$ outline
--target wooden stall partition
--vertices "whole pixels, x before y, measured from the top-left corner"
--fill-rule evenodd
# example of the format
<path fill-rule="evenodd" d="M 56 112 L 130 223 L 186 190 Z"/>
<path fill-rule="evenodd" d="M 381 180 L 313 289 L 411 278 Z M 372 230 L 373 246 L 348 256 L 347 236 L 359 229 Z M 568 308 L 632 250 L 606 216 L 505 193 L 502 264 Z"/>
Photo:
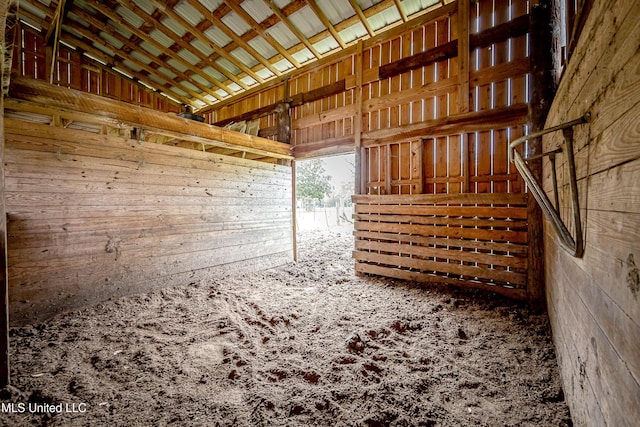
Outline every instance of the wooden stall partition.
<path fill-rule="evenodd" d="M 75 309 L 113 297 L 186 283 L 244 268 L 251 269 L 276 265 L 291 259 L 291 167 L 236 158 L 57 126 L 55 122 L 40 124 L 5 117 L 5 193 L 8 218 L 8 254 L 11 320 L 16 325 L 42 319 L 64 310 Z"/>
<path fill-rule="evenodd" d="M 527 247 L 526 194 L 450 194 L 446 195 L 418 195 L 354 196 L 355 210 L 355 250 L 353 254 L 356 272 L 373 274 L 421 282 L 444 283 L 483 289 L 522 300 L 525 294 L 527 259 Z"/>

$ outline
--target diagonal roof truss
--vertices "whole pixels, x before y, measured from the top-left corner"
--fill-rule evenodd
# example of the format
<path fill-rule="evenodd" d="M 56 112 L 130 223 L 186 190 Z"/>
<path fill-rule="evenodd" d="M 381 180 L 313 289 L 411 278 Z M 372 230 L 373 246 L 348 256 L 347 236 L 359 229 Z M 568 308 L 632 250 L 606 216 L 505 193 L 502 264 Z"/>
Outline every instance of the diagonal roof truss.
<path fill-rule="evenodd" d="M 149 0 L 20 0 L 19 18 L 38 31 L 49 40 L 55 38 L 66 46 L 77 50 L 118 72 L 197 110 L 213 105 L 338 51 L 395 25 L 403 23 L 454 0 Z M 385 22 L 384 26 L 377 29 L 376 22 Z"/>

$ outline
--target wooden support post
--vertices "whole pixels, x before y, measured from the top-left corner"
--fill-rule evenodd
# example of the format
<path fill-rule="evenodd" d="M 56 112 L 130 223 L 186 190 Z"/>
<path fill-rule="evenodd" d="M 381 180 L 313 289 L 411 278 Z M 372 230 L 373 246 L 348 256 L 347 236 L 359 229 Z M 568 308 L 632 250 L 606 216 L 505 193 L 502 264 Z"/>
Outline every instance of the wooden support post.
<path fill-rule="evenodd" d="M 458 27 L 458 72 L 459 80 L 458 103 L 458 113 L 468 113 L 470 110 L 470 85 L 469 81 L 470 71 L 470 48 L 469 37 L 470 15 L 470 0 L 460 0 L 458 6 L 458 19 L 457 23 Z M 461 173 L 463 177 L 462 192 L 470 192 L 470 159 L 469 140 L 468 133 L 461 133 L 462 143 L 462 168 Z"/>
<path fill-rule="evenodd" d="M 531 131 L 543 130 L 555 90 L 553 80 L 553 61 L 551 53 L 552 40 L 551 9 L 549 0 L 541 0 L 540 4 L 533 7 L 530 15 L 531 63 L 531 96 L 530 103 Z M 528 199 L 528 233 L 529 237 L 528 248 L 527 298 L 531 307 L 538 310 L 542 310 L 545 304 L 544 245 L 543 220 L 542 211 L 531 195 Z M 529 166 L 536 179 L 540 182 L 542 175 L 542 162 L 540 158 L 529 162 Z M 542 153 L 542 143 L 541 139 L 529 141 L 529 157 Z"/>
<path fill-rule="evenodd" d="M 9 343 L 9 309 L 8 286 L 7 251 L 7 227 L 4 194 L 4 98 L 8 90 L 12 59 L 14 30 L 17 20 L 18 1 L 13 0 L 0 0 L 0 42 L 4 43 L 5 50 L 0 63 L 0 80 L 2 84 L 2 91 L 0 95 L 0 389 L 10 384 Z"/>
<path fill-rule="evenodd" d="M 365 150 L 362 146 L 362 91 L 363 55 L 363 43 L 361 39 L 358 43 L 354 71 L 356 79 L 355 92 L 356 113 L 354 117 L 354 132 L 355 154 L 355 194 L 366 194 L 366 181 L 365 176 L 366 168 L 363 164 L 366 160 Z"/>
<path fill-rule="evenodd" d="M 292 241 L 293 261 L 297 263 L 297 214 L 296 191 L 296 161 L 292 159 L 291 163 L 292 177 L 292 190 L 291 194 L 292 200 Z"/>

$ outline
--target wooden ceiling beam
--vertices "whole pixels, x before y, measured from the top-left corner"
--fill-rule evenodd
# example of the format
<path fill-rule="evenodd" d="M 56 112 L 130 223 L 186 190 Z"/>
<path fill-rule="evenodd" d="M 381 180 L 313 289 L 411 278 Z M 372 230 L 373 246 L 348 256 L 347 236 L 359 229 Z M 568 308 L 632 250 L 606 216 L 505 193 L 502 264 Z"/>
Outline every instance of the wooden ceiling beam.
<path fill-rule="evenodd" d="M 89 24 L 96 28 L 89 28 L 88 34 L 82 34 L 86 37 L 98 43 L 103 43 L 103 39 L 94 39 L 93 33 L 97 33 L 94 29 L 100 29 L 120 42 L 130 50 L 135 51 L 139 49 L 137 45 L 112 28 L 108 25 L 104 25 L 100 28 L 101 20 L 88 13 L 78 7 L 73 7 L 71 10 L 74 14 L 81 18 Z M 209 88 L 192 79 L 186 74 L 170 65 L 166 63 L 158 63 L 155 65 L 165 67 L 182 79 L 190 82 L 204 93 L 215 94 Z M 124 57 L 128 60 L 150 73 L 158 72 L 154 68 L 140 61 L 131 55 L 125 54 Z M 195 98 L 199 99 L 206 104 L 213 104 L 208 100 L 203 96 L 184 87 L 185 91 Z M 82 25 L 74 24 L 66 23 L 77 32 L 83 31 L 87 33 L 86 29 Z M 113 45 L 109 44 L 115 51 L 122 50 Z M 148 82 L 146 78 L 145 82 L 151 85 L 154 81 Z"/>
<path fill-rule="evenodd" d="M 148 14 L 131 0 L 115 0 L 117 3 L 130 10 L 141 18 L 142 20 L 161 32 L 171 40 L 179 47 L 188 51 L 200 60 L 202 67 L 206 65 L 210 66 L 244 89 L 249 87 L 245 84 L 239 78 L 220 66 L 214 61 L 203 56 L 203 54 L 190 44 L 186 42 L 161 23 L 156 17 Z M 236 93 L 227 86 L 223 85 L 222 89 L 231 94 Z M 216 80 L 205 74 L 205 78 L 209 81 L 215 82 Z M 168 49 L 173 51 L 174 45 Z"/>
<path fill-rule="evenodd" d="M 398 11 L 403 21 L 403 22 L 407 22 L 408 19 L 400 0 L 394 0 L 394 2 Z"/>
<path fill-rule="evenodd" d="M 349 2 L 352 7 L 356 13 L 361 23 L 363 24 L 369 35 L 371 37 L 375 36 L 375 33 L 371 27 L 366 16 L 364 14 L 362 10 L 355 0 L 349 0 Z"/>
<path fill-rule="evenodd" d="M 94 62 L 96 67 L 101 69 L 105 69 L 111 72 L 118 72 L 114 68 L 120 69 L 129 76 L 133 77 L 132 81 L 138 85 L 142 80 L 146 85 L 151 87 L 156 91 L 160 93 L 165 93 L 181 103 L 189 104 L 193 101 L 185 97 L 180 94 L 173 91 L 170 85 L 161 85 L 152 81 L 147 83 L 149 80 L 148 75 L 132 70 L 121 63 L 117 63 L 114 58 L 95 48 L 90 44 L 70 34 L 65 34 L 65 41 L 84 53 L 88 54 L 97 59 L 106 65 Z M 129 79 L 125 74 L 117 73 L 127 80 Z"/>
<path fill-rule="evenodd" d="M 156 48 L 165 52 L 173 59 L 186 66 L 189 70 L 205 79 L 226 92 L 228 89 L 225 85 L 212 78 L 195 66 L 189 63 L 174 52 L 165 48 L 165 47 L 150 37 L 143 31 L 131 25 L 118 14 L 115 11 L 104 5 L 102 1 L 94 0 L 87 0 L 87 3 L 93 8 L 109 19 L 117 23 L 133 34 Z M 222 97 L 210 89 L 206 92 L 218 99 L 222 99 Z"/>
<path fill-rule="evenodd" d="M 323 24 L 328 30 L 336 41 L 343 49 L 346 48 L 346 44 L 337 31 L 333 25 L 326 16 L 324 12 L 320 8 L 315 0 L 305 0 Z"/>
<path fill-rule="evenodd" d="M 299 63 L 282 45 L 263 29 L 261 25 L 252 17 L 238 4 L 236 0 L 229 1 L 225 0 L 224 4 L 234 11 L 261 36 L 275 49 L 296 68 L 300 67 Z"/>
<path fill-rule="evenodd" d="M 212 45 L 212 42 L 200 31 L 195 27 L 194 27 L 178 14 L 161 2 L 154 0 L 149 0 L 153 6 L 154 6 L 164 14 L 174 20 L 187 29 L 199 40 L 206 45 Z M 217 52 L 225 59 L 244 72 L 259 83 L 263 83 L 264 80 L 230 54 L 223 49 L 218 49 Z"/>
<path fill-rule="evenodd" d="M 187 0 L 188 4 L 189 4 L 203 15 L 207 21 L 223 32 L 228 37 L 240 47 L 242 48 L 250 54 L 265 67 L 271 71 L 274 75 L 281 75 L 281 72 L 276 69 L 271 63 L 252 47 L 247 42 L 237 35 L 222 22 L 214 13 L 210 13 L 198 0 Z M 217 51 L 222 49 L 226 50 L 226 47 L 219 47 Z"/>
<path fill-rule="evenodd" d="M 45 35 L 44 39 L 46 45 L 51 45 L 53 41 L 52 38 L 57 33 L 59 33 L 61 24 L 64 19 L 65 13 L 65 0 L 60 0 L 57 6 L 48 29 Z"/>
<path fill-rule="evenodd" d="M 90 25 L 89 29 L 75 23 L 67 25 L 75 31 L 87 39 L 102 44 L 119 53 L 113 58 L 114 65 L 131 75 L 137 74 L 136 78 L 143 81 L 154 88 L 154 81 L 145 77 L 139 73 L 128 68 L 118 57 L 126 59 L 152 75 L 157 73 L 155 68 L 138 60 L 134 57 L 125 53 L 122 49 L 112 45 L 104 40 L 95 38 L 96 30 L 100 29 L 105 32 L 109 31 L 110 35 L 120 41 L 125 46 L 132 50 L 136 50 L 137 46 L 120 34 L 107 28 L 98 28 L 98 20 L 78 8 L 74 8 L 72 11 L 86 21 Z M 198 99 L 208 105 L 214 104 L 201 94 L 184 87 L 184 90 L 191 95 L 194 99 Z M 156 66 L 163 66 L 182 78 L 186 80 L 190 80 L 187 75 L 172 67 L 168 64 L 162 64 L 158 63 Z M 209 89 L 196 82 L 193 84 L 207 94 Z M 165 86 L 165 90 L 171 90 L 171 86 Z M 166 77 L 167 81 L 170 78 Z"/>
<path fill-rule="evenodd" d="M 317 59 L 320 59 L 322 55 L 317 51 L 307 38 L 290 20 L 273 2 L 273 0 L 268 0 L 267 3 L 270 8 L 279 18 L 281 22 L 285 24 L 289 29 L 309 50 Z"/>
<path fill-rule="evenodd" d="M 218 146 L 283 159 L 292 159 L 291 145 L 237 132 L 203 123 L 183 118 L 171 113 L 162 113 L 152 109 L 133 105 L 92 94 L 53 85 L 37 80 L 18 77 L 13 79 L 10 93 L 5 105 L 8 110 L 29 111 L 50 111 L 49 115 L 59 114 L 61 118 L 69 119 L 86 118 L 89 123 L 106 124 L 112 126 L 126 125 L 144 129 L 149 132 L 170 136 L 201 144 Z"/>

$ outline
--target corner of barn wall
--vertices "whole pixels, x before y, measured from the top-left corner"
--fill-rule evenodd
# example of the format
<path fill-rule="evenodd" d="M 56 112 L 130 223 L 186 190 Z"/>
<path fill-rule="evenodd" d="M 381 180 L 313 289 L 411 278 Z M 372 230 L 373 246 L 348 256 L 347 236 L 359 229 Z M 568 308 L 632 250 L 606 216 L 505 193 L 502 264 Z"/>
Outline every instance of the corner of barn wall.
<path fill-rule="evenodd" d="M 630 426 L 640 418 L 640 290 L 639 278 L 640 254 L 640 52 L 640 10 L 635 3 L 622 0 L 605 1 L 595 0 L 575 49 L 566 68 L 546 123 L 548 127 L 572 120 L 590 111 L 592 122 L 575 127 L 574 146 L 585 251 L 583 258 L 574 258 L 558 245 L 556 235 L 549 222 L 545 220 L 546 295 L 553 334 L 567 401 L 576 425 L 599 426 Z M 561 214 L 572 230 L 572 217 L 566 159 L 562 153 L 556 160 L 559 181 Z M 549 160 L 544 163 L 544 189 L 551 198 L 553 189 Z M 545 152 L 562 144 L 561 132 L 544 139 Z"/>
<path fill-rule="evenodd" d="M 283 166 L 80 130 L 5 118 L 5 191 L 8 222 L 8 249 L 10 320 L 12 326 L 36 322 L 66 311 L 71 311 L 112 298 L 192 283 L 217 277 L 281 265 L 292 259 L 291 217 L 291 167 Z"/>

